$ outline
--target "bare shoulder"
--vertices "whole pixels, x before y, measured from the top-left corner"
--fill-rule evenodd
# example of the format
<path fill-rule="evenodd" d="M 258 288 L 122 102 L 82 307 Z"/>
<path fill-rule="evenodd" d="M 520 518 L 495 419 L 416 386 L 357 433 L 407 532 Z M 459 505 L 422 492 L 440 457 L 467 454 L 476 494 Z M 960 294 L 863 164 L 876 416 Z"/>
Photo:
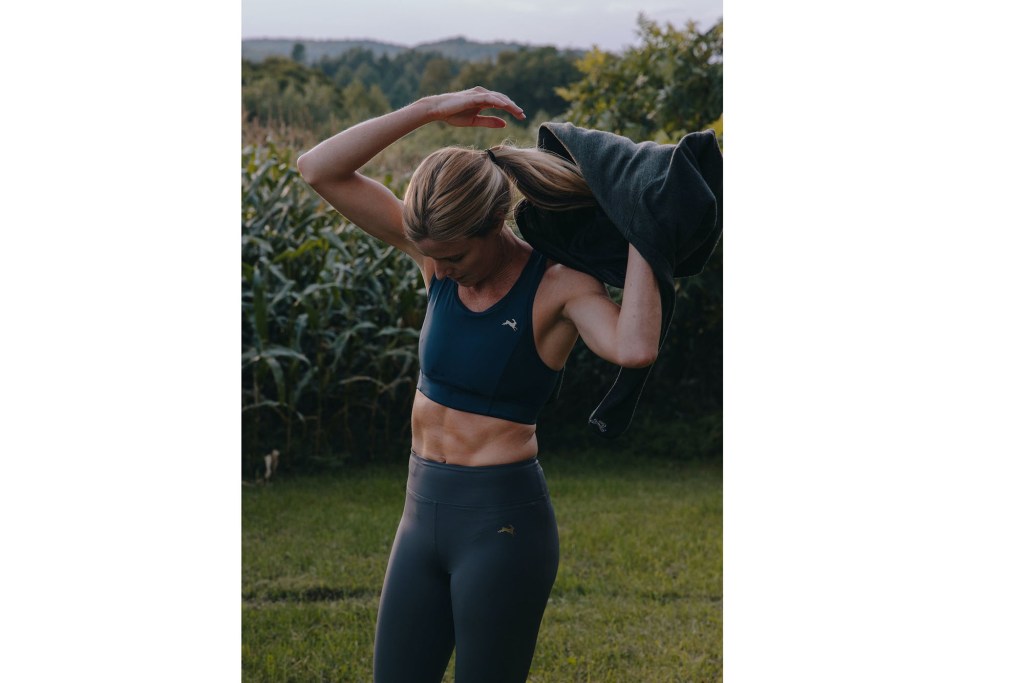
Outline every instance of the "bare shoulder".
<path fill-rule="evenodd" d="M 537 351 L 544 362 L 553 370 L 562 367 L 580 335 L 579 325 L 573 318 L 582 318 L 579 312 L 589 309 L 604 310 L 606 306 L 614 306 L 603 284 L 592 276 L 564 265 L 549 260 L 534 300 L 533 318 Z"/>
<path fill-rule="evenodd" d="M 593 276 L 560 263 L 551 262 L 547 268 L 542 282 L 555 290 L 563 293 L 566 299 L 583 294 L 599 293 L 606 296 L 607 291 L 602 283 Z"/>
<path fill-rule="evenodd" d="M 570 267 L 563 264 L 551 262 L 547 267 L 538 292 L 538 296 L 544 303 L 544 308 L 560 317 L 566 317 L 566 307 L 572 302 L 597 297 L 604 300 L 609 300 L 607 290 L 603 284 L 593 276 Z"/>

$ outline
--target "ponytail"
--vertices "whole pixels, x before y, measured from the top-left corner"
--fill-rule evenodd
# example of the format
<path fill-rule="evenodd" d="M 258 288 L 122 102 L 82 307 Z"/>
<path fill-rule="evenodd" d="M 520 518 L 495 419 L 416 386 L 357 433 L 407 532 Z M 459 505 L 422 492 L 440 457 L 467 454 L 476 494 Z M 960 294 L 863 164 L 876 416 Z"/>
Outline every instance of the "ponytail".
<path fill-rule="evenodd" d="M 562 211 L 596 205 L 593 194 L 576 166 L 559 155 L 537 148 L 520 148 L 505 144 L 486 150 L 498 167 L 508 175 L 525 200 L 545 210 Z"/>
<path fill-rule="evenodd" d="M 480 236 L 500 227 L 518 206 L 512 207 L 513 189 L 518 189 L 525 201 L 547 210 L 562 211 L 596 205 L 593 195 L 576 166 L 555 154 L 536 148 L 518 148 L 508 143 L 483 151 L 454 147 L 442 148 L 429 155 L 414 172 L 403 202 L 403 225 L 407 238 L 414 242 L 426 239 L 441 241 Z"/>

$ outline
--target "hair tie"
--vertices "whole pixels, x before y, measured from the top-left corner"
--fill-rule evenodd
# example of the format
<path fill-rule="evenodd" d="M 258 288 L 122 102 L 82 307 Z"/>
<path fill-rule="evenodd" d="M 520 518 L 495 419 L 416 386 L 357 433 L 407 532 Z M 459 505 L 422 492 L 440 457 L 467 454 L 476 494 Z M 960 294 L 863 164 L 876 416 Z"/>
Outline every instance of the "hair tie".
<path fill-rule="evenodd" d="M 497 163 L 497 159 L 492 150 L 487 148 L 486 153 L 492 162 Z"/>

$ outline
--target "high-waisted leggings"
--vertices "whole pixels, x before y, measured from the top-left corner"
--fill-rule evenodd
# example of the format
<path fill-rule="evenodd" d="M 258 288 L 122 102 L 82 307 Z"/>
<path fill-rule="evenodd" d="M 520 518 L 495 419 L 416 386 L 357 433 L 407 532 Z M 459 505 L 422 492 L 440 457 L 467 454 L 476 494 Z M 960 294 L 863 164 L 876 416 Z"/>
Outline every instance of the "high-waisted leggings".
<path fill-rule="evenodd" d="M 457 683 L 523 683 L 527 679 L 541 620 L 557 571 L 559 551 L 557 528 L 543 472 L 536 458 L 508 465 L 469 467 L 428 461 L 414 454 L 410 458 L 405 508 L 393 545 L 381 595 L 374 651 L 374 683 L 436 683 L 442 680 L 454 647 Z"/>

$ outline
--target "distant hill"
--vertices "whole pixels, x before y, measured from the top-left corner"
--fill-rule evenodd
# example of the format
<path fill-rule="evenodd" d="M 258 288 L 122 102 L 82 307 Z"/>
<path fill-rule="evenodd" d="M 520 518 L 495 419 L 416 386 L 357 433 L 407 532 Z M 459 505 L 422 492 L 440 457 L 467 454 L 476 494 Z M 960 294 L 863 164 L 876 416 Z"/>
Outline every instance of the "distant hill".
<path fill-rule="evenodd" d="M 422 52 L 435 52 L 450 58 L 469 61 L 481 61 L 493 59 L 501 52 L 539 46 L 514 43 L 494 42 L 486 43 L 469 40 L 461 36 L 440 41 L 409 46 L 370 40 L 314 40 L 298 38 L 263 38 L 242 40 L 242 58 L 254 62 L 259 62 L 269 56 L 279 56 L 290 57 L 295 43 L 304 44 L 307 65 L 326 57 L 334 57 L 356 47 L 369 50 L 379 57 L 384 55 L 393 56 L 407 50 Z M 582 50 L 566 50 L 568 54 L 583 55 Z"/>
<path fill-rule="evenodd" d="M 295 43 L 304 44 L 307 63 L 315 62 L 324 57 L 334 57 L 353 48 L 360 48 L 370 50 L 378 57 L 384 55 L 392 56 L 410 48 L 405 46 L 370 40 L 310 40 L 298 38 L 242 39 L 242 58 L 254 62 L 260 62 L 267 57 L 272 56 L 290 57 Z"/>

